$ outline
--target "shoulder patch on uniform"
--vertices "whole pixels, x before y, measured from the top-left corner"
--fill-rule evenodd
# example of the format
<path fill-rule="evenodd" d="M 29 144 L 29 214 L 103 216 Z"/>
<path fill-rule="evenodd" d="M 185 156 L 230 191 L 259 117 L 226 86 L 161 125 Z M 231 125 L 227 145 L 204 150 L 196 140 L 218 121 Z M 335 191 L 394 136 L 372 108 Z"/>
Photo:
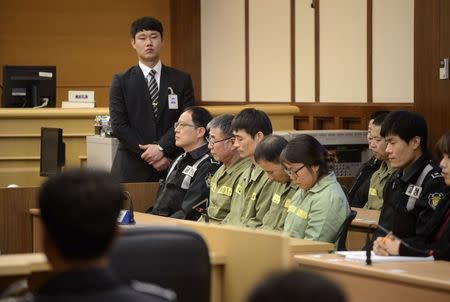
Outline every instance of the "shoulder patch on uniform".
<path fill-rule="evenodd" d="M 442 178 L 443 177 L 441 173 L 439 172 L 434 172 L 430 174 L 432 175 L 431 176 L 433 179 L 441 177 Z"/>
<path fill-rule="evenodd" d="M 171 290 L 167 289 L 151 283 L 147 283 L 135 280 L 133 280 L 130 285 L 133 289 L 139 292 L 146 294 L 148 294 L 166 299 L 169 301 L 176 301 L 177 297 L 176 293 Z"/>
<path fill-rule="evenodd" d="M 436 207 L 439 203 L 441 199 L 442 199 L 444 194 L 442 193 L 430 193 L 428 197 L 428 202 L 430 206 L 434 209 L 436 208 Z"/>

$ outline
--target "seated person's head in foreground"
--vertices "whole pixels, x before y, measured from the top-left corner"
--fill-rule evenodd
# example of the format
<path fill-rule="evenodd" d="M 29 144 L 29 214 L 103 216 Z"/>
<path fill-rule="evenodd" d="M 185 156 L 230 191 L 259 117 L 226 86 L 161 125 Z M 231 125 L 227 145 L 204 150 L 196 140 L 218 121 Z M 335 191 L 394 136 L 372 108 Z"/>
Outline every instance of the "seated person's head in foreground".
<path fill-rule="evenodd" d="M 409 166 L 422 156 L 423 153 L 427 152 L 428 128 L 425 120 L 419 113 L 404 111 L 396 111 L 388 114 L 382 124 L 380 135 L 385 138 L 387 144 L 386 151 L 391 166 L 395 168 L 403 169 Z"/>
<path fill-rule="evenodd" d="M 285 171 L 285 169 L 280 160 L 280 156 L 282 151 L 287 144 L 287 140 L 283 137 L 278 135 L 270 135 L 265 137 L 256 147 L 254 155 L 255 160 L 260 167 L 265 171 L 268 176 L 270 180 L 282 183 L 286 183 L 290 182 L 290 177 Z"/>
<path fill-rule="evenodd" d="M 245 158 L 246 157 L 253 158 L 254 152 L 257 144 L 266 136 L 272 134 L 272 125 L 269 118 L 265 112 L 252 108 L 247 108 L 238 113 L 233 120 L 232 124 L 233 132 L 236 138 L 235 143 L 238 148 L 241 157 Z"/>
<path fill-rule="evenodd" d="M 175 144 L 186 152 L 189 152 L 194 150 L 206 143 L 207 129 L 207 124 L 211 121 L 212 117 L 208 110 L 201 107 L 187 107 L 184 111 L 180 116 L 174 127 L 175 135 Z"/>
<path fill-rule="evenodd" d="M 312 136 L 306 134 L 302 134 L 295 137 L 290 141 L 288 143 L 281 154 L 280 158 L 286 168 L 286 170 L 292 181 L 304 190 L 308 190 L 314 186 L 322 177 L 329 174 L 328 157 L 328 151 Z"/>
<path fill-rule="evenodd" d="M 346 302 L 346 297 L 343 291 L 333 282 L 318 274 L 310 272 L 295 270 L 279 273 L 273 275 L 256 286 L 249 295 L 247 302 L 277 302 L 281 301 L 304 302 Z"/>
<path fill-rule="evenodd" d="M 214 118 L 208 123 L 207 127 L 209 135 L 207 139 L 208 141 L 208 147 L 212 155 L 216 161 L 220 161 L 227 167 L 231 165 L 239 159 L 239 153 L 236 146 L 234 144 L 235 139 L 231 125 L 233 120 L 234 116 L 230 114 L 223 114 Z"/>
<path fill-rule="evenodd" d="M 41 187 L 39 195 L 39 204 L 43 225 L 44 250 L 55 271 L 56 270 L 68 270 L 79 265 L 88 266 L 88 265 L 99 266 L 106 265 L 106 255 L 117 233 L 117 218 L 123 203 L 124 194 L 119 183 L 106 172 L 79 169 L 64 172 L 47 180 Z"/>

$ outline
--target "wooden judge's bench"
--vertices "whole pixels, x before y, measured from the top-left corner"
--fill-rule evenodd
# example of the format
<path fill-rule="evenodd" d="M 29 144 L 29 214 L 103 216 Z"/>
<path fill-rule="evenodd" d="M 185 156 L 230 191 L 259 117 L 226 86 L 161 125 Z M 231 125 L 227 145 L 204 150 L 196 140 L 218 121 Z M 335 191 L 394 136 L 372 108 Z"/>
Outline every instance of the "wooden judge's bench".
<path fill-rule="evenodd" d="M 0 187 L 5 187 L 11 184 L 22 186 L 39 186 L 43 179 L 39 176 L 40 162 L 40 127 L 47 127 L 63 128 L 63 139 L 66 145 L 66 167 L 79 167 L 86 164 L 86 137 L 94 134 L 94 119 L 96 115 L 109 115 L 109 108 L 72 109 L 60 108 L 43 108 L 39 109 L 25 108 L 0 108 Z M 253 107 L 265 111 L 269 116 L 272 122 L 274 130 L 294 130 L 294 117 L 299 111 L 298 107 L 286 104 L 272 105 L 257 105 L 248 106 L 229 105 L 223 106 L 204 106 L 215 116 L 225 113 L 237 113 L 244 108 Z"/>

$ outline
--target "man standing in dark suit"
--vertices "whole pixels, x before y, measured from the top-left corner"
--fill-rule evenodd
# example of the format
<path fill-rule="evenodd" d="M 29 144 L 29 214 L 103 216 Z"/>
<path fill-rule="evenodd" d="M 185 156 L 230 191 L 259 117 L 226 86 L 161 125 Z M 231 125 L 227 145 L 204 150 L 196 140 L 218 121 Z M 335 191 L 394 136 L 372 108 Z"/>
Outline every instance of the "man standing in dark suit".
<path fill-rule="evenodd" d="M 175 146 L 173 126 L 185 108 L 194 105 L 194 97 L 191 77 L 183 72 L 161 64 L 160 53 L 163 43 L 163 28 L 161 22 L 151 17 L 144 17 L 134 21 L 131 26 L 132 45 L 138 55 L 139 63 L 123 73 L 116 74 L 113 78 L 110 91 L 110 112 L 113 134 L 120 142 L 113 164 L 111 173 L 119 178 L 121 182 L 134 182 L 157 181 L 163 177 L 172 159 L 181 151 Z"/>

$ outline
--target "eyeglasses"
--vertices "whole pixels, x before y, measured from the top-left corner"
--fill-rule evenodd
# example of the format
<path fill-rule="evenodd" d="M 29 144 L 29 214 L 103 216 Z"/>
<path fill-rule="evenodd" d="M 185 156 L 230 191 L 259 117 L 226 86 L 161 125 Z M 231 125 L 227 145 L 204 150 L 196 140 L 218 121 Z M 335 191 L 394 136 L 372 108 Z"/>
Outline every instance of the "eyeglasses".
<path fill-rule="evenodd" d="M 298 172 L 304 168 L 306 166 L 304 165 L 302 166 L 295 171 L 292 171 L 288 169 L 284 169 L 285 173 L 290 177 L 298 176 Z"/>
<path fill-rule="evenodd" d="M 235 136 L 231 136 L 229 137 L 221 140 L 215 141 L 210 138 L 211 137 L 206 137 L 206 140 L 209 144 L 214 145 L 214 144 L 228 140 L 234 137 Z"/>
<path fill-rule="evenodd" d="M 178 128 L 178 127 L 182 128 L 186 127 L 190 127 L 197 128 L 197 126 L 195 126 L 195 125 L 182 122 L 175 122 L 174 125 L 174 129 Z"/>

